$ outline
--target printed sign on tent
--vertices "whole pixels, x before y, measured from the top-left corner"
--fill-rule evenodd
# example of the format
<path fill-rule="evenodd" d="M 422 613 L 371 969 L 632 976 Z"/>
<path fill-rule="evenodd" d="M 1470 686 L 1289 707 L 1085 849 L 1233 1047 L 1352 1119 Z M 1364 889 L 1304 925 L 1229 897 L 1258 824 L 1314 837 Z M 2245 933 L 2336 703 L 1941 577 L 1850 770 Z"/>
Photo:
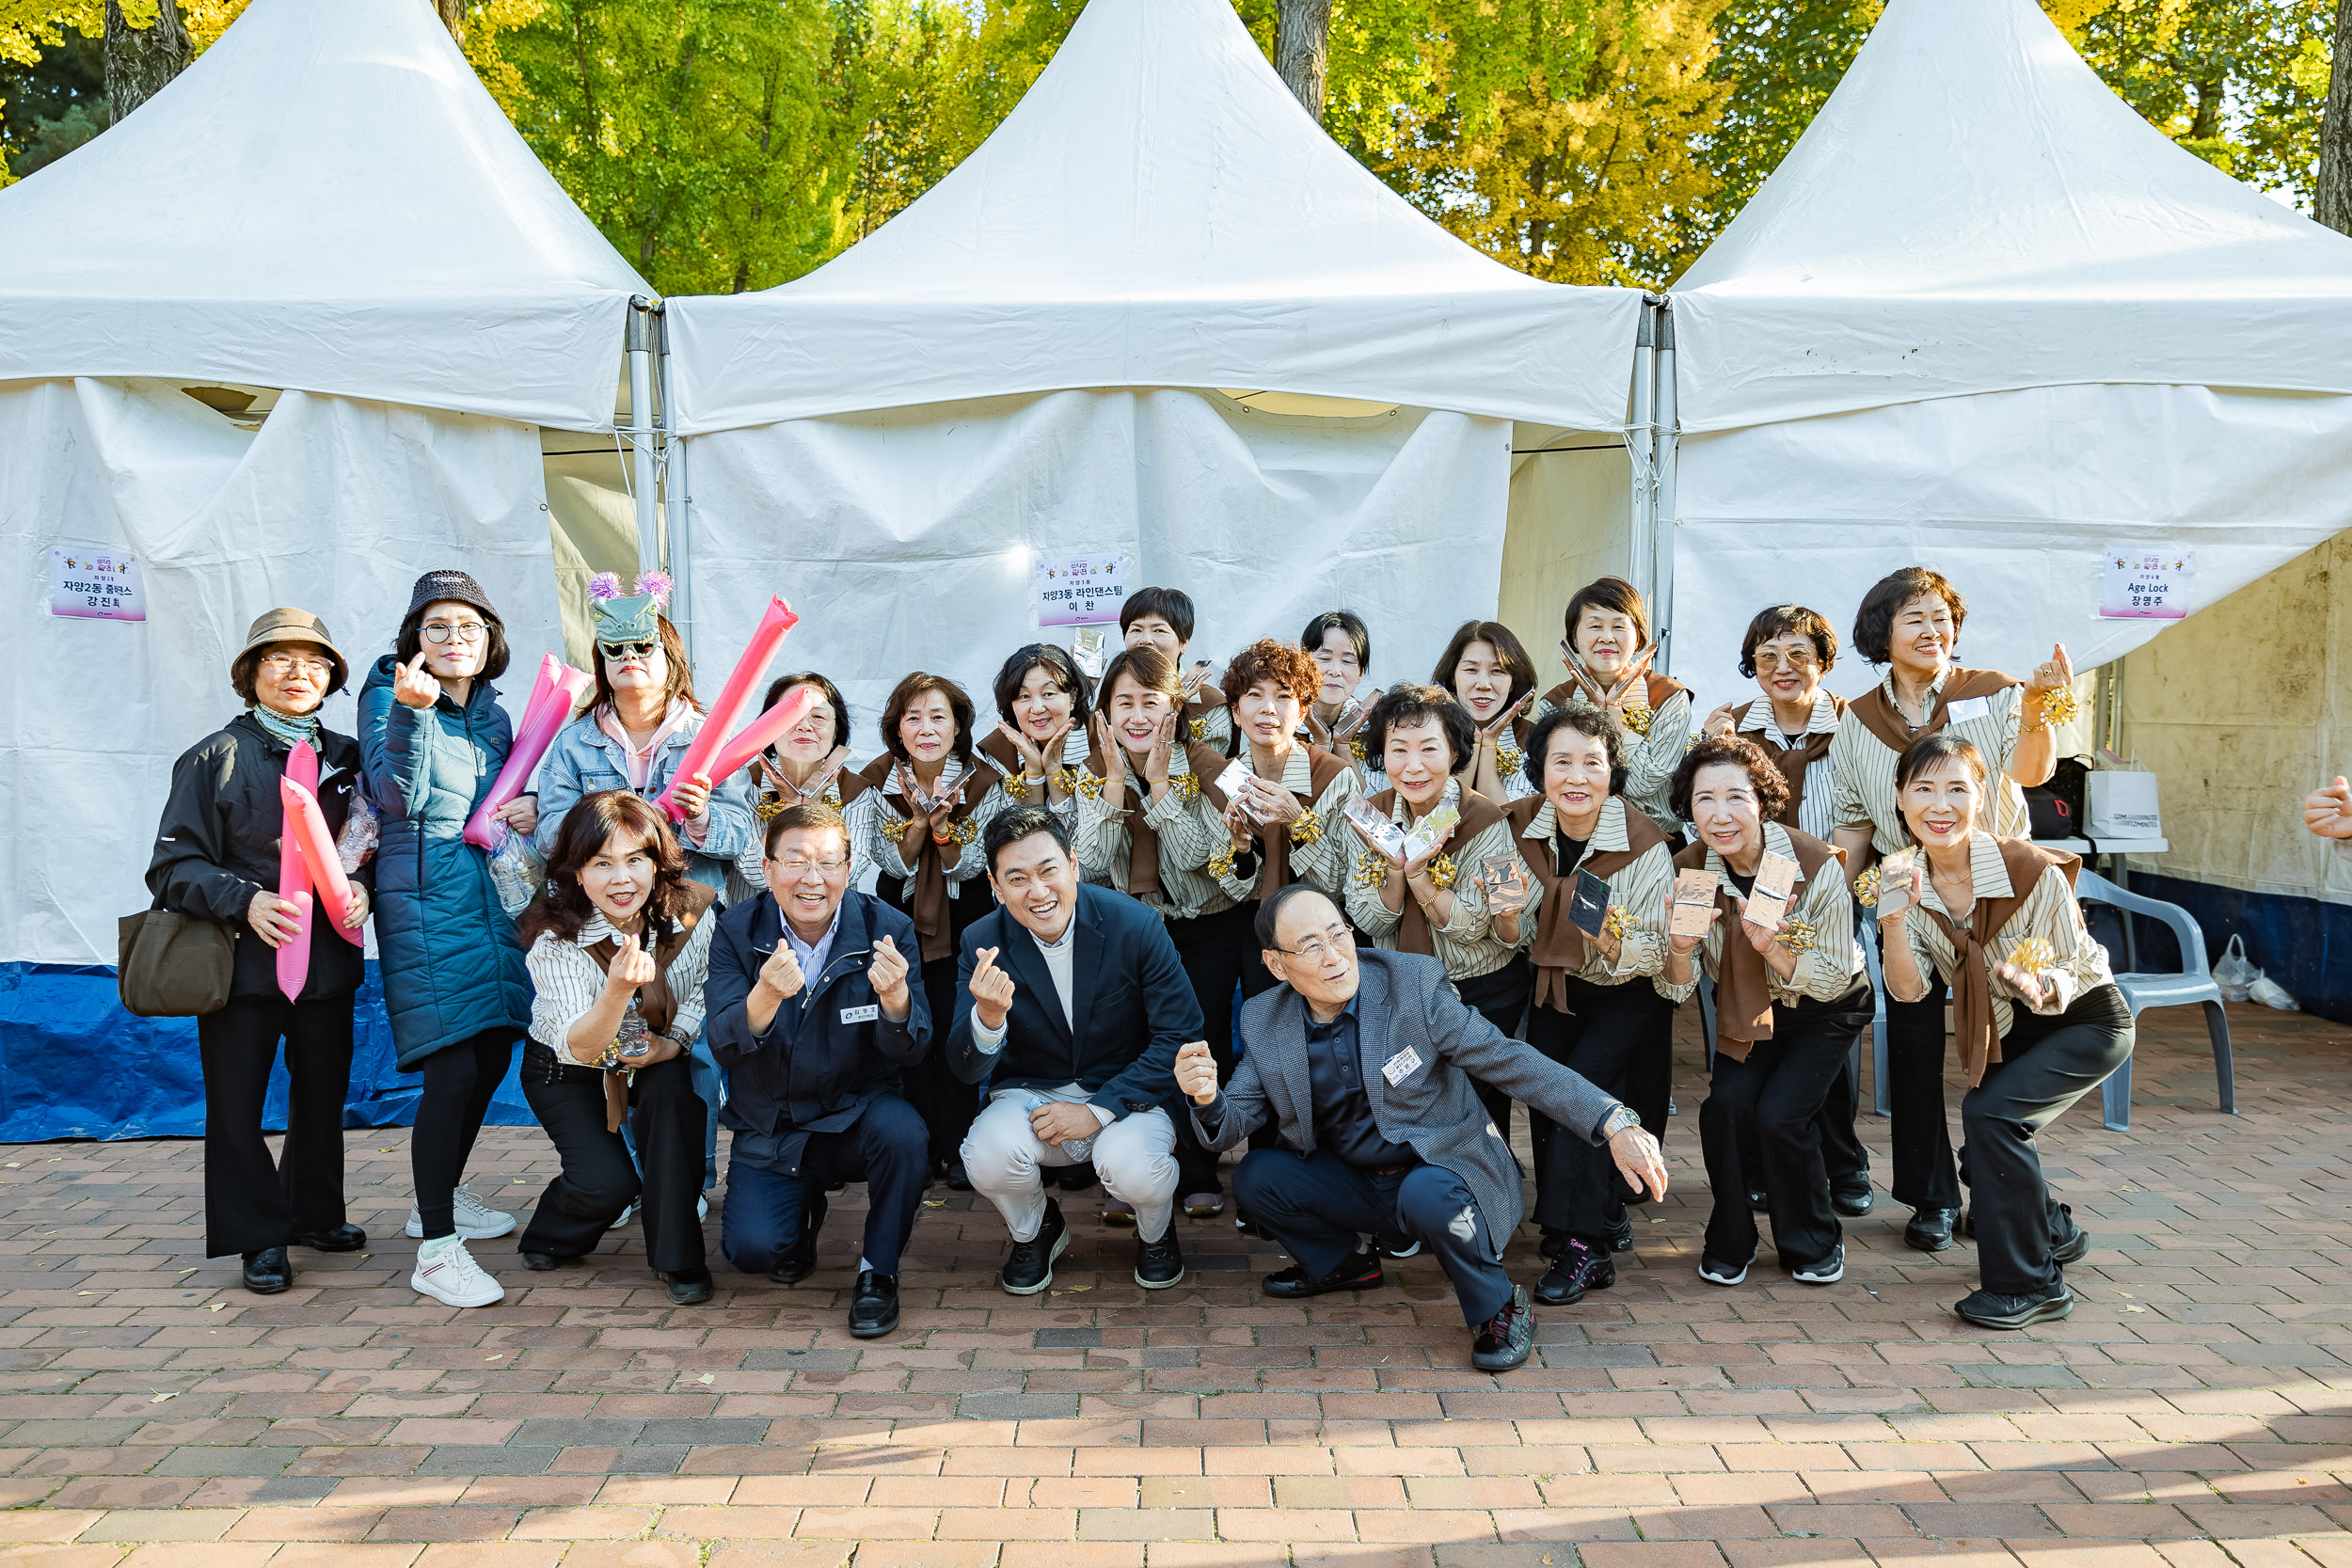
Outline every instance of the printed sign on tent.
<path fill-rule="evenodd" d="M 1129 559 L 1124 553 L 1040 561 L 1036 577 L 1038 621 L 1041 627 L 1095 624 L 1117 621 L 1129 589 Z"/>
<path fill-rule="evenodd" d="M 2189 612 L 2195 552 L 2111 547 L 2103 557 L 2098 614 L 2100 618 L 2120 619 L 2153 618 L 2182 619 Z"/>
<path fill-rule="evenodd" d="M 48 601 L 54 616 L 135 622 L 146 621 L 140 575 L 136 557 L 122 553 L 74 546 L 60 546 L 52 548 Z"/>

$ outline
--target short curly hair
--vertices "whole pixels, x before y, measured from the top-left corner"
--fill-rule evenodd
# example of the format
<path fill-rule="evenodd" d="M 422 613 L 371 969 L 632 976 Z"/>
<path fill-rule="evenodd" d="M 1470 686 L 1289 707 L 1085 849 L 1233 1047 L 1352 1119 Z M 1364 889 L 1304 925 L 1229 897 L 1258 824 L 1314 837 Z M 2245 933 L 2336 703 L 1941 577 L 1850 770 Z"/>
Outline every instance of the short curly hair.
<path fill-rule="evenodd" d="M 1741 736 L 1706 735 L 1692 745 L 1675 772 L 1669 786 L 1669 807 L 1677 822 L 1692 822 L 1692 796 L 1696 773 L 1712 765 L 1742 768 L 1748 774 L 1761 819 L 1774 820 L 1786 811 L 1790 798 L 1788 782 L 1778 767 L 1756 742 Z"/>
<path fill-rule="evenodd" d="M 1763 643 L 1783 637 L 1798 636 L 1807 638 L 1813 644 L 1820 668 L 1824 673 L 1834 667 L 1839 648 L 1839 638 L 1825 617 L 1819 612 L 1801 605 L 1788 604 L 1768 608 L 1755 615 L 1743 638 L 1739 667 L 1741 676 L 1754 679 L 1757 673 L 1754 658 L 1756 649 Z"/>
<path fill-rule="evenodd" d="M 1236 708 L 1240 695 L 1262 682 L 1271 680 L 1303 705 L 1312 703 L 1319 695 L 1322 682 L 1321 672 L 1310 654 L 1297 646 L 1271 639 L 1261 639 L 1246 647 L 1231 660 L 1222 677 L 1221 689 L 1228 706 Z"/>
<path fill-rule="evenodd" d="M 1553 735 L 1565 727 L 1603 744 L 1611 768 L 1609 794 L 1622 795 L 1629 776 L 1629 747 L 1624 727 L 1604 709 L 1580 699 L 1574 699 L 1537 721 L 1529 738 L 1522 762 L 1522 775 L 1538 795 L 1543 793 L 1544 767 Z"/>
<path fill-rule="evenodd" d="M 1375 704 L 1365 726 L 1368 754 L 1375 762 L 1383 757 L 1389 733 L 1397 726 L 1435 721 L 1443 736 L 1451 752 L 1447 772 L 1457 772 L 1470 762 L 1476 740 L 1475 723 L 1452 692 L 1438 685 L 1401 684 L 1386 691 Z"/>

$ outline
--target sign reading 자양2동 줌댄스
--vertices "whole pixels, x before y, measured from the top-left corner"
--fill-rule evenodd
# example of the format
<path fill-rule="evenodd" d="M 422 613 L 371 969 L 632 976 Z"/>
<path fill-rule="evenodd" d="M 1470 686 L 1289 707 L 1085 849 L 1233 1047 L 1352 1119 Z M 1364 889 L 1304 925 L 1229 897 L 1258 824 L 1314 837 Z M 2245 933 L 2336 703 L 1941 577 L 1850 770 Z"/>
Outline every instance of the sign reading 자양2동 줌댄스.
<path fill-rule="evenodd" d="M 2109 548 L 2102 560 L 2098 611 L 2099 618 L 2185 618 L 2188 612 L 2194 562 L 2194 552 L 2126 548 Z"/>
<path fill-rule="evenodd" d="M 143 622 L 146 618 L 139 566 L 135 557 L 120 552 L 72 546 L 56 546 L 52 548 L 48 599 L 51 614 L 60 617 Z"/>
<path fill-rule="evenodd" d="M 1129 560 L 1124 553 L 1041 560 L 1036 568 L 1037 618 L 1041 627 L 1096 624 L 1117 620 L 1128 592 Z"/>

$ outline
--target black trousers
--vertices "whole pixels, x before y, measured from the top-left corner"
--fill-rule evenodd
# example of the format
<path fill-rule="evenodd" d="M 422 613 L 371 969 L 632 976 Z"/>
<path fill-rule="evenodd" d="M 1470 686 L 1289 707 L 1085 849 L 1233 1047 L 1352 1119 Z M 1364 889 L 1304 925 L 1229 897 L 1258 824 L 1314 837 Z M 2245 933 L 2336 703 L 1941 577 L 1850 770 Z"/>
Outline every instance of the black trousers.
<path fill-rule="evenodd" d="M 2060 1270 L 2050 1255 L 2050 1231 L 2058 1213 L 2038 1157 L 2037 1134 L 2083 1097 L 2096 1089 L 2132 1054 L 2136 1024 L 2119 989 L 2110 983 L 2084 993 L 2061 1016 L 2046 1017 L 2015 1007 L 2010 1033 L 2002 1037 L 2002 1060 L 1988 1066 L 1983 1082 L 1964 1096 L 1961 1107 L 1964 1139 L 1962 1172 L 1969 1186 L 1981 1286 L 1995 1294 L 2024 1294 L 2037 1291 L 2059 1278 Z"/>
<path fill-rule="evenodd" d="M 733 1144 L 722 1216 L 722 1251 L 734 1269 L 763 1274 L 776 1267 L 799 1243 L 811 1203 L 834 1182 L 865 1181 L 868 1203 L 861 1257 L 878 1274 L 894 1278 L 921 1206 L 927 1168 L 927 1132 L 921 1119 L 906 1101 L 887 1094 L 869 1103 L 851 1125 L 837 1132 L 808 1133 L 797 1168 L 787 1169 L 768 1155 L 776 1139 L 739 1132 Z"/>
<path fill-rule="evenodd" d="M 1753 1043 L 1744 1061 L 1719 1051 L 1715 1058 L 1710 1093 L 1699 1111 L 1703 1150 L 1714 1202 L 1706 1235 L 1706 1254 L 1725 1262 L 1739 1263 L 1754 1257 L 1759 1236 L 1747 1196 L 1747 1167 L 1752 1162 L 1762 1169 L 1776 1253 L 1783 1268 L 1792 1269 L 1826 1260 L 1843 1235 L 1830 1200 L 1830 1178 L 1824 1163 L 1820 1114 L 1849 1062 L 1854 1040 L 1871 1022 L 1873 994 L 1866 985 L 1832 1003 L 1775 1004 L 1773 1037 Z"/>
<path fill-rule="evenodd" d="M 1254 935 L 1255 904 L 1248 904 L 1191 919 L 1168 919 L 1167 927 L 1204 1016 L 1204 1035 L 1218 1066 L 1220 1082 L 1231 1082 L 1236 1056 L 1233 1041 L 1233 997 L 1246 967 L 1254 967 L 1265 974 Z M 1189 1115 L 1176 1115 L 1179 1196 L 1220 1192 L 1219 1155 L 1202 1148 L 1191 1130 Z"/>
<path fill-rule="evenodd" d="M 1506 965 L 1486 974 L 1453 982 L 1461 1000 L 1509 1037 L 1523 1038 L 1522 1028 L 1534 987 L 1534 969 L 1524 956 L 1515 956 Z M 1509 1095 L 1473 1077 L 1472 1082 L 1487 1116 L 1509 1148 L 1512 1101 Z"/>
<path fill-rule="evenodd" d="M 1869 1180 L 1869 1158 L 1857 1131 L 1860 1112 L 1858 1062 L 1851 1049 L 1829 1085 L 1818 1121 L 1820 1148 L 1825 1170 L 1833 1190 L 1850 1184 L 1865 1187 Z"/>
<path fill-rule="evenodd" d="M 1390 1172 L 1374 1172 L 1349 1164 L 1328 1149 L 1303 1157 L 1289 1148 L 1253 1150 L 1235 1167 L 1234 1191 L 1257 1222 L 1312 1275 L 1328 1275 L 1358 1249 L 1359 1233 L 1404 1234 L 1421 1243 L 1437 1259 L 1454 1285 L 1466 1324 L 1481 1325 L 1512 1301 L 1515 1287 L 1500 1261 L 1483 1214 L 1466 1184 L 1452 1170 L 1425 1164 Z"/>
<path fill-rule="evenodd" d="M 565 1259 L 589 1254 L 630 1202 L 643 1198 L 641 1213 L 649 1267 L 661 1273 L 691 1272 L 705 1267 L 703 1234 L 696 1209 L 704 1165 L 705 1101 L 692 1089 L 690 1063 L 682 1054 L 637 1070 L 630 1087 L 628 1126 L 644 1166 L 642 1179 L 620 1132 L 608 1132 L 602 1071 L 566 1067 L 535 1043 L 528 1047 L 520 1078 L 529 1104 L 559 1153 L 563 1167 L 543 1192 L 516 1249 Z"/>
<path fill-rule="evenodd" d="M 1662 1143 L 1665 1123 L 1663 1097 L 1647 1106 L 1636 1095 L 1655 1092 L 1661 1058 L 1670 1059 L 1674 1007 L 1646 978 L 1603 987 L 1571 976 L 1566 979 L 1568 1012 L 1539 1004 L 1529 1014 L 1529 1044 L 1626 1102 Z M 1531 1107 L 1529 1114 L 1537 1194 L 1535 1218 L 1545 1231 L 1597 1241 L 1624 1216 L 1625 1205 L 1639 1196 L 1619 1172 L 1606 1148 L 1592 1147 L 1581 1130 L 1562 1130 Z"/>
<path fill-rule="evenodd" d="M 1915 1209 L 1959 1209 L 1961 1198 L 1957 1169 L 1949 1140 L 1944 1075 L 1948 1048 L 1945 1019 L 1946 988 L 1938 981 L 1921 1002 L 1906 1003 L 1887 997 L 1888 1069 L 1893 1165 L 1890 1189 L 1897 1201 Z"/>
<path fill-rule="evenodd" d="M 197 1019 L 205 1102 L 206 1256 L 216 1257 L 290 1245 L 297 1233 L 331 1230 L 345 1223 L 342 1117 L 354 1050 L 354 998 L 346 995 L 295 1004 L 278 995 L 232 997 L 221 1010 Z M 280 1156 L 273 1160 L 262 1129 L 268 1080 L 283 1038 L 290 1083 L 287 1127 Z"/>
<path fill-rule="evenodd" d="M 425 1058 L 421 1065 L 422 1088 L 411 1138 L 412 1175 L 423 1240 L 454 1234 L 453 1196 L 463 1173 L 493 1097 L 510 1064 L 516 1037 L 510 1031 L 491 1030 L 452 1044 Z"/>

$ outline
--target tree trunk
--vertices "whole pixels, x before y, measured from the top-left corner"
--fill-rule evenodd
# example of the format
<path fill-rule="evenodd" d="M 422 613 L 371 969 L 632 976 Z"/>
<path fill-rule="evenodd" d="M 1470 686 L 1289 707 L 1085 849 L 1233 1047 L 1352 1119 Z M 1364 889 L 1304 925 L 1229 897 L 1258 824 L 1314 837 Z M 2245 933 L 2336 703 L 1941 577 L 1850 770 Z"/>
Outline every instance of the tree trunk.
<path fill-rule="evenodd" d="M 438 18 L 450 33 L 453 40 L 462 49 L 466 41 L 468 0 L 432 0 Z"/>
<path fill-rule="evenodd" d="M 1278 0 L 1278 25 L 1274 65 L 1284 83 L 1319 124 L 1322 120 L 1325 103 L 1331 0 Z"/>
<path fill-rule="evenodd" d="M 2352 0 L 2339 0 L 2334 30 L 2332 72 L 2320 129 L 2315 211 L 2316 220 L 2345 234 L 2352 234 Z"/>
<path fill-rule="evenodd" d="M 103 73 L 111 123 L 118 123 L 167 85 L 192 59 L 193 50 L 174 0 L 159 0 L 157 23 L 148 27 L 135 28 L 126 22 L 118 0 L 106 0 L 103 40 Z"/>

